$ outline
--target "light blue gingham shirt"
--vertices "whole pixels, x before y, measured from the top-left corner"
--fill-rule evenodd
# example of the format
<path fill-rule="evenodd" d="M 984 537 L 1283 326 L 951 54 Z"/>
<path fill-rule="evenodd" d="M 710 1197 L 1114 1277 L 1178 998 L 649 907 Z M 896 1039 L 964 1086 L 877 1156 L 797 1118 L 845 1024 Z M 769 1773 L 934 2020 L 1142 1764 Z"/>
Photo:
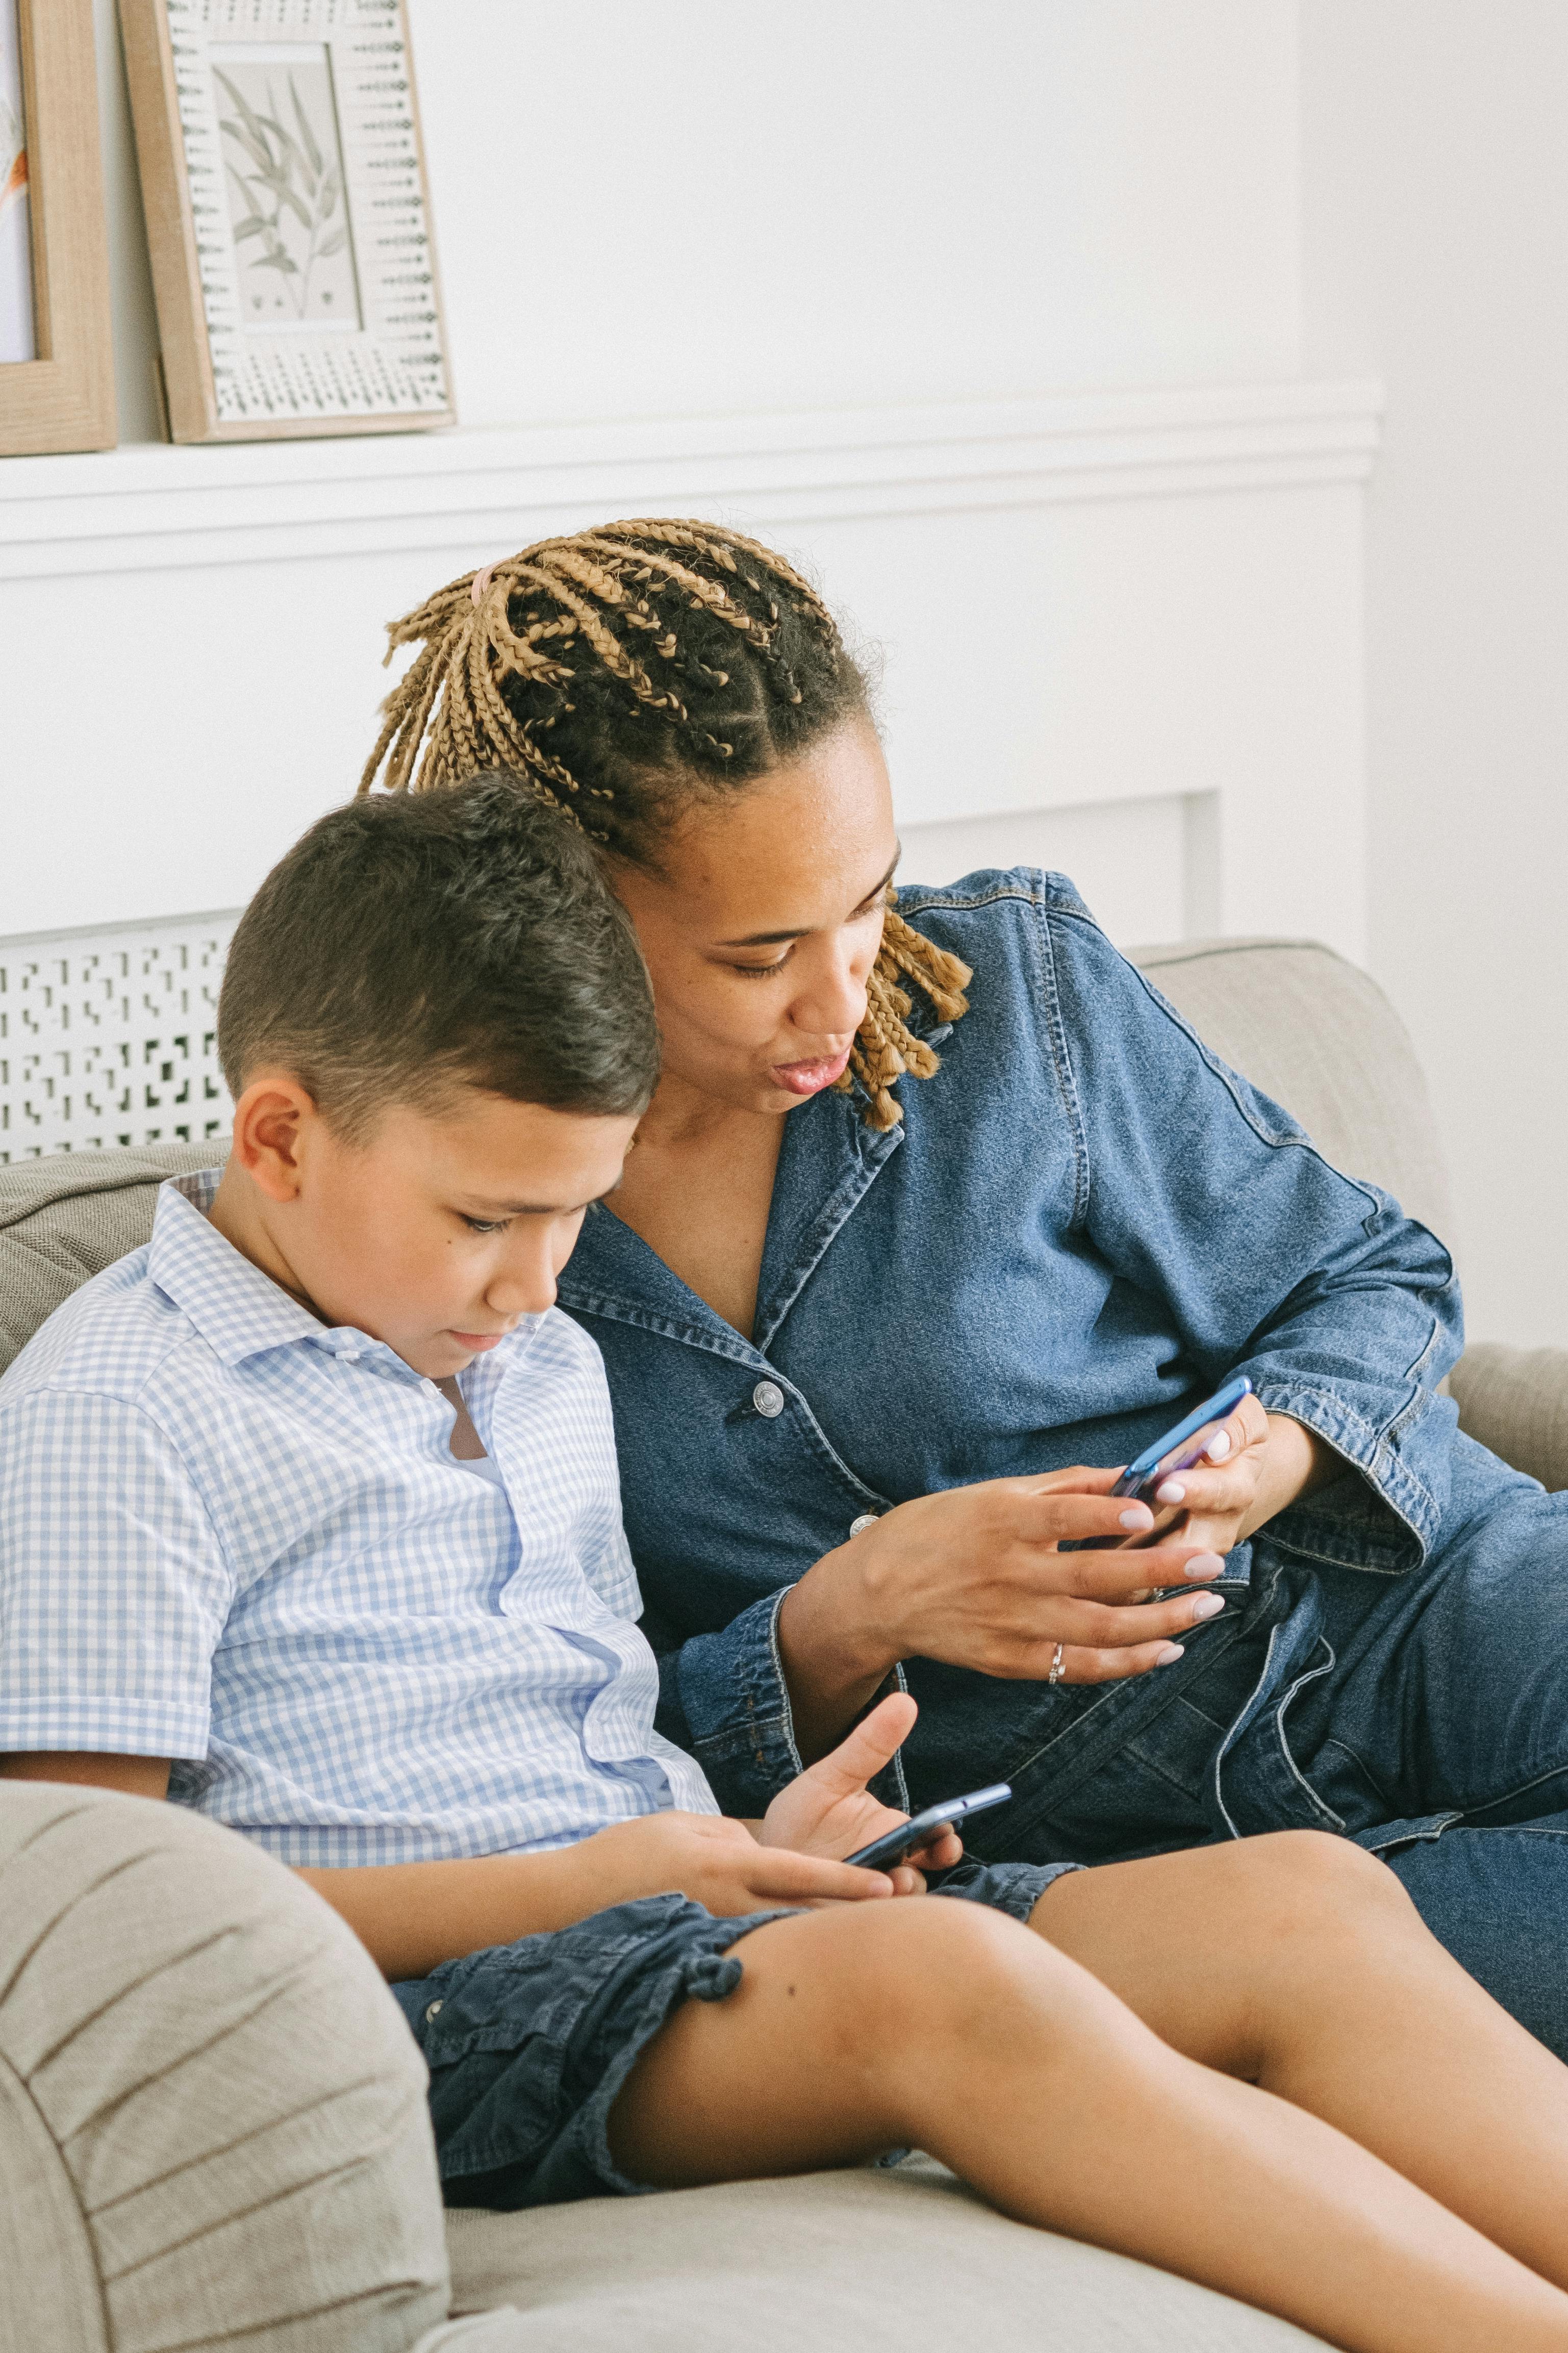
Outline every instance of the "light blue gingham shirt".
<path fill-rule="evenodd" d="M 532 1317 L 462 1376 L 463 1396 L 504 1485 L 472 1476 L 449 1453 L 454 1409 L 433 1384 L 363 1331 L 326 1327 L 249 1262 L 207 1221 L 216 1170 L 163 1187 L 152 1240 L 86 1284 L 50 1318 L 0 1381 L 0 1751 L 85 1750 L 174 1758 L 170 1792 L 299 1865 L 361 1865 L 556 1847 L 657 1809 L 716 1810 L 700 1767 L 652 1730 L 658 1681 L 622 1523 L 611 1412 L 598 1350 L 561 1312 Z"/>

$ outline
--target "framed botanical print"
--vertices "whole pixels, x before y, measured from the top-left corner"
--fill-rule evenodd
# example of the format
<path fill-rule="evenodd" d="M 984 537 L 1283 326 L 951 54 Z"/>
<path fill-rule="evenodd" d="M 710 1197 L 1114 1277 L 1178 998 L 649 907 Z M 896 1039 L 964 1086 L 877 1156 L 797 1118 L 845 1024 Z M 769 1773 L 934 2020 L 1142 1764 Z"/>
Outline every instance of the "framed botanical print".
<path fill-rule="evenodd" d="M 105 448 L 116 440 L 116 413 L 91 0 L 0 0 L 0 456 Z"/>
<path fill-rule="evenodd" d="M 450 424 L 453 410 L 407 29 L 402 0 L 119 0 L 150 244 L 170 431 L 177 442 L 206 442 L 418 428 Z"/>

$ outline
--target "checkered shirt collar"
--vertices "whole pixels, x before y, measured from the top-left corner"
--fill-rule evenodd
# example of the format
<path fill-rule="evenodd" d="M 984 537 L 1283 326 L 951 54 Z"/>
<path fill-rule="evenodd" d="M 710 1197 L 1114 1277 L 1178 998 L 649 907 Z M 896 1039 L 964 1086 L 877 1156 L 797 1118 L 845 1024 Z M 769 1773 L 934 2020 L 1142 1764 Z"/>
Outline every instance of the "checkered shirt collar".
<path fill-rule="evenodd" d="M 232 1366 L 268 1350 L 303 1342 L 335 1355 L 355 1358 L 376 1351 L 402 1366 L 393 1351 L 354 1327 L 328 1327 L 245 1257 L 208 1219 L 222 1171 L 215 1168 L 167 1180 L 160 1188 L 148 1261 L 150 1279 L 184 1314 L 222 1362 Z"/>

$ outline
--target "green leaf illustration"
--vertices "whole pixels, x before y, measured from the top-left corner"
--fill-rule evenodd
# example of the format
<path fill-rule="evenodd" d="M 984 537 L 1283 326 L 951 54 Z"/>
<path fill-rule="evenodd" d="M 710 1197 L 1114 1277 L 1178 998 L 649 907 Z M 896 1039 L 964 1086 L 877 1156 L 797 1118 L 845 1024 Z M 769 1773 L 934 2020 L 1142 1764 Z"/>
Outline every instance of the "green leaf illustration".
<path fill-rule="evenodd" d="M 289 78 L 289 91 L 295 117 L 305 149 L 315 174 L 319 177 L 323 170 L 324 158 L 315 138 L 308 115 L 300 99 L 294 77 L 291 72 Z"/>
<path fill-rule="evenodd" d="M 256 259 L 250 266 L 257 269 L 271 268 L 287 274 L 298 275 L 298 266 L 289 255 L 280 248 Z"/>
<path fill-rule="evenodd" d="M 318 258 L 327 258 L 341 252 L 348 242 L 348 233 L 346 226 L 342 226 L 326 238 L 318 248 Z"/>
<path fill-rule="evenodd" d="M 264 128 L 277 135 L 286 174 L 291 183 L 296 168 L 308 194 L 314 195 L 318 175 L 310 166 L 297 142 L 280 121 L 271 115 L 260 117 Z"/>
<path fill-rule="evenodd" d="M 253 137 L 247 126 L 240 122 L 223 117 L 220 121 L 220 130 L 233 137 L 260 169 L 268 173 L 273 167 L 271 154 L 259 134 Z"/>

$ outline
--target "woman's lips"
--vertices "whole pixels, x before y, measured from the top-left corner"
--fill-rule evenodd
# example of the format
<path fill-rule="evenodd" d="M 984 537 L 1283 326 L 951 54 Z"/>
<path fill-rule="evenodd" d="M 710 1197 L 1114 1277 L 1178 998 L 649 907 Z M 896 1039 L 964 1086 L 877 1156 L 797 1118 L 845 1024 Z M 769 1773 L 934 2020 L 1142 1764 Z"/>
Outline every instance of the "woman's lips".
<path fill-rule="evenodd" d="M 831 1059 L 773 1065 L 772 1073 L 774 1082 L 788 1092 L 803 1096 L 812 1095 L 833 1084 L 847 1066 L 850 1049 L 847 1048 Z"/>

